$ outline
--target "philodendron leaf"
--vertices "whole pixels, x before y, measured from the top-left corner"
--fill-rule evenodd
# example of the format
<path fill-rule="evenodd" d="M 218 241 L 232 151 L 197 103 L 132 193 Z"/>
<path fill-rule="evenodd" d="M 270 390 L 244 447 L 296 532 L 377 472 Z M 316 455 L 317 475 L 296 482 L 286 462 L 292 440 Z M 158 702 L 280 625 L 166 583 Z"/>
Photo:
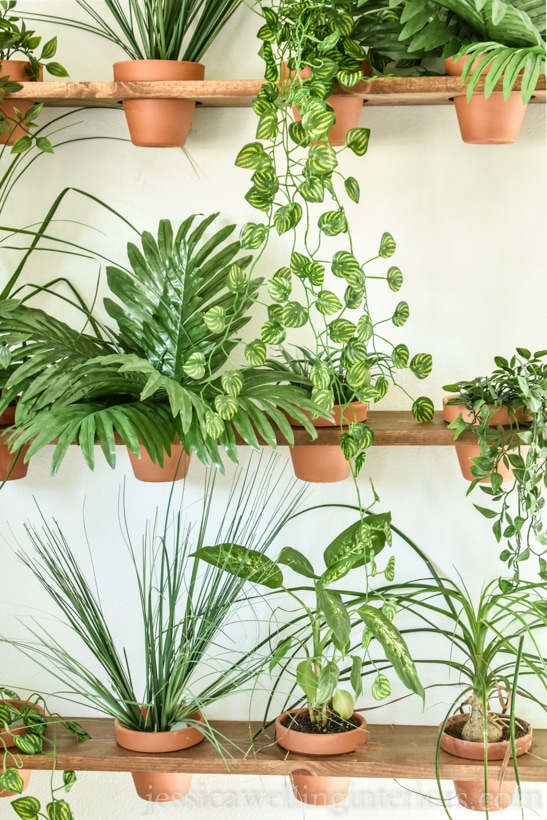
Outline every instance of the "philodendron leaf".
<path fill-rule="evenodd" d="M 323 615 L 328 626 L 332 631 L 337 646 L 343 653 L 348 648 L 351 628 L 351 621 L 341 595 L 338 591 L 325 589 L 320 580 L 316 585 L 317 604 Z"/>
<path fill-rule="evenodd" d="M 354 152 L 358 156 L 362 156 L 367 152 L 370 136 L 370 128 L 352 128 L 347 132 L 345 140 L 346 146 Z"/>
<path fill-rule="evenodd" d="M 30 754 L 30 755 L 38 753 L 43 749 L 43 741 L 40 735 L 26 734 L 24 735 L 13 735 L 13 742 L 23 754 Z"/>
<path fill-rule="evenodd" d="M 56 799 L 49 803 L 46 808 L 47 814 L 49 820 L 73 820 L 73 816 L 67 801 Z"/>
<path fill-rule="evenodd" d="M 325 290 L 321 290 L 317 296 L 315 306 L 319 313 L 326 316 L 332 315 L 341 311 L 343 306 L 338 296 L 331 291 Z"/>
<path fill-rule="evenodd" d="M 38 820 L 41 804 L 35 797 L 26 796 L 26 797 L 17 798 L 11 802 L 11 806 L 22 820 Z"/>
<path fill-rule="evenodd" d="M 235 576 L 254 583 L 261 584 L 272 589 L 277 589 L 283 587 L 283 575 L 277 564 L 267 556 L 257 551 L 235 544 L 225 543 L 216 546 L 199 548 L 192 556 L 225 570 Z"/>
<path fill-rule="evenodd" d="M 334 567 L 339 562 L 345 560 L 349 556 L 356 559 L 351 566 L 362 566 L 365 561 L 378 554 L 390 540 L 390 533 L 391 513 L 373 514 L 357 521 L 348 527 L 335 538 L 326 548 L 324 554 L 324 561 L 328 568 Z"/>
<path fill-rule="evenodd" d="M 216 411 L 221 418 L 226 421 L 230 421 L 235 416 L 239 409 L 237 398 L 235 396 L 227 395 L 216 395 L 214 402 Z"/>
<path fill-rule="evenodd" d="M 22 793 L 24 786 L 24 782 L 19 772 L 13 768 L 7 768 L 0 776 L 0 790 L 14 792 L 18 794 Z"/>
<path fill-rule="evenodd" d="M 284 547 L 281 551 L 277 560 L 277 563 L 291 568 L 299 574 L 311 579 L 315 579 L 317 577 L 311 564 L 307 557 L 294 548 L 288 547 Z"/>
<path fill-rule="evenodd" d="M 425 700 L 425 693 L 409 651 L 404 639 L 397 628 L 388 620 L 382 612 L 372 606 L 366 605 L 358 610 L 360 616 L 374 637 L 378 640 L 394 670 L 404 685 Z"/>

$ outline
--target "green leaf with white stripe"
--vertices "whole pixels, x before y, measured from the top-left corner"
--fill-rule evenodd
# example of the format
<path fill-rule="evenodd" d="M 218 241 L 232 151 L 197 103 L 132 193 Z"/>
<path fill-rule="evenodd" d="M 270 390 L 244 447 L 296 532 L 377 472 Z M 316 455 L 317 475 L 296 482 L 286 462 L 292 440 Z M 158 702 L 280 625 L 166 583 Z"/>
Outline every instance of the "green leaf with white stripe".
<path fill-rule="evenodd" d="M 314 388 L 311 394 L 311 398 L 314 403 L 323 410 L 328 413 L 332 411 L 334 404 L 334 396 L 331 389 L 320 389 Z"/>
<path fill-rule="evenodd" d="M 221 379 L 221 385 L 225 392 L 230 396 L 237 396 L 240 394 L 243 387 L 243 378 L 240 371 L 235 369 L 232 369 L 222 374 Z"/>
<path fill-rule="evenodd" d="M 282 323 L 285 328 L 296 328 L 304 326 L 308 322 L 309 314 L 307 308 L 295 301 L 290 301 L 283 307 L 282 316 Z"/>
<path fill-rule="evenodd" d="M 64 800 L 54 799 L 53 801 L 47 804 L 46 809 L 48 820 L 73 820 L 73 816 L 68 803 Z"/>
<path fill-rule="evenodd" d="M 386 579 L 391 582 L 394 580 L 395 574 L 395 556 L 390 556 L 385 570 L 384 571 L 384 575 Z"/>
<path fill-rule="evenodd" d="M 390 696 L 392 691 L 389 679 L 383 673 L 378 673 L 375 677 L 372 685 L 371 692 L 372 695 L 375 700 L 382 700 Z"/>
<path fill-rule="evenodd" d="M 403 275 L 400 269 L 395 266 L 391 266 L 387 273 L 387 280 L 389 288 L 394 292 L 398 292 L 402 286 L 403 282 Z"/>
<path fill-rule="evenodd" d="M 392 321 L 395 326 L 400 327 L 405 324 L 409 317 L 409 307 L 407 302 L 403 301 L 397 305 L 392 317 Z"/>
<path fill-rule="evenodd" d="M 373 333 L 373 324 L 371 318 L 368 314 L 364 314 L 366 315 L 361 316 L 357 323 L 357 337 L 360 342 L 366 342 L 372 337 Z"/>
<path fill-rule="evenodd" d="M 7 768 L 0 776 L 0 790 L 14 792 L 18 794 L 22 793 L 24 786 L 24 782 L 19 772 L 13 768 Z"/>
<path fill-rule="evenodd" d="M 272 344 L 274 345 L 282 343 L 286 337 L 286 332 L 282 325 L 275 321 L 270 321 L 263 323 L 261 330 L 261 338 L 265 345 Z"/>
<path fill-rule="evenodd" d="M 264 212 L 268 212 L 273 203 L 274 197 L 272 194 L 266 194 L 261 192 L 253 186 L 245 195 L 246 201 L 254 208 Z"/>
<path fill-rule="evenodd" d="M 320 390 L 326 390 L 330 389 L 331 372 L 328 366 L 321 362 L 315 362 L 309 373 L 310 380 L 313 386 L 314 387 Z"/>
<path fill-rule="evenodd" d="M 335 121 L 335 115 L 333 110 L 326 105 L 324 101 L 311 97 L 306 102 L 305 110 L 302 117 L 302 124 L 310 142 L 326 139 L 329 131 Z"/>
<path fill-rule="evenodd" d="M 352 339 L 357 329 L 355 324 L 348 320 L 343 318 L 338 318 L 329 323 L 328 330 L 329 338 L 336 343 L 343 343 Z"/>
<path fill-rule="evenodd" d="M 240 266 L 234 264 L 229 267 L 227 282 L 227 288 L 234 293 L 239 293 L 247 289 L 249 284 L 249 280 L 247 274 Z"/>
<path fill-rule="evenodd" d="M 206 360 L 204 354 L 196 351 L 196 352 L 191 353 L 184 363 L 183 368 L 184 373 L 189 377 L 193 379 L 200 379 L 204 377 L 206 372 Z"/>
<path fill-rule="evenodd" d="M 340 672 L 337 664 L 332 661 L 328 661 L 321 669 L 318 680 L 316 696 L 316 701 L 320 704 L 327 703 L 332 699 L 338 683 Z"/>
<path fill-rule="evenodd" d="M 240 233 L 240 244 L 243 249 L 258 249 L 264 242 L 267 236 L 267 229 L 263 224 L 257 223 L 246 223 L 243 227 Z"/>
<path fill-rule="evenodd" d="M 211 308 L 203 315 L 203 319 L 208 329 L 212 332 L 218 334 L 224 331 L 226 324 L 226 311 L 222 306 L 216 305 Z"/>
<path fill-rule="evenodd" d="M 321 215 L 318 220 L 318 228 L 327 236 L 335 236 L 348 231 L 348 225 L 344 209 L 340 209 L 326 212 Z"/>
<path fill-rule="evenodd" d="M 315 306 L 319 313 L 326 316 L 332 315 L 342 310 L 343 305 L 338 296 L 331 291 L 327 290 L 323 290 L 318 293 L 315 303 Z"/>
<path fill-rule="evenodd" d="M 352 128 L 347 132 L 345 140 L 346 147 L 350 149 L 355 154 L 358 156 L 362 156 L 367 152 L 370 138 L 370 128 Z"/>
<path fill-rule="evenodd" d="M 239 406 L 237 400 L 234 396 L 224 395 L 217 395 L 214 402 L 216 411 L 221 418 L 226 421 L 230 420 L 235 416 L 239 409 Z"/>
<path fill-rule="evenodd" d="M 320 176 L 312 176 L 305 179 L 300 185 L 298 189 L 300 194 L 306 202 L 321 203 L 324 199 L 324 186 Z"/>
<path fill-rule="evenodd" d="M 347 308 L 351 309 L 355 309 L 359 308 L 363 299 L 364 294 L 364 290 L 347 287 L 344 293 L 344 302 Z"/>
<path fill-rule="evenodd" d="M 210 409 L 208 409 L 205 415 L 205 424 L 207 435 L 216 440 L 225 432 L 225 425 L 221 417 L 216 413 Z"/>
<path fill-rule="evenodd" d="M 369 630 L 381 645 L 388 660 L 401 681 L 407 688 L 420 696 L 424 701 L 425 693 L 406 643 L 399 631 L 385 616 L 382 612 L 372 606 L 366 605 L 357 611 Z"/>
<path fill-rule="evenodd" d="M 295 227 L 300 221 L 302 217 L 302 208 L 299 203 L 294 202 L 287 205 L 279 207 L 274 214 L 273 223 L 279 235 L 283 234 Z"/>
<path fill-rule="evenodd" d="M 316 583 L 317 604 L 324 617 L 327 624 L 336 639 L 337 646 L 343 651 L 348 647 L 349 643 L 351 628 L 350 616 L 339 591 L 324 588 L 322 581 Z"/>
<path fill-rule="evenodd" d="M 395 252 L 396 248 L 396 243 L 392 235 L 388 232 L 384 232 L 381 238 L 380 247 L 378 253 L 381 258 L 388 258 L 392 256 Z"/>
<path fill-rule="evenodd" d="M 431 354 L 425 353 L 419 353 L 413 357 L 410 363 L 410 371 L 419 379 L 424 379 L 428 377 L 432 370 L 433 362 Z"/>
<path fill-rule="evenodd" d="M 403 344 L 400 344 L 393 348 L 391 357 L 394 367 L 398 369 L 403 369 L 407 367 L 409 359 L 409 351 L 407 346 Z"/>
<path fill-rule="evenodd" d="M 307 159 L 305 169 L 309 173 L 322 175 L 331 173 L 337 167 L 338 161 L 336 153 L 332 147 L 327 145 L 315 145 L 310 148 Z"/>
<path fill-rule="evenodd" d="M 283 575 L 277 564 L 264 554 L 237 544 L 225 543 L 211 547 L 202 547 L 196 550 L 192 556 L 224 570 L 239 578 L 274 589 L 280 589 L 283 585 Z"/>
<path fill-rule="evenodd" d="M 10 805 L 21 819 L 22 820 L 38 820 L 41 807 L 40 801 L 33 797 L 28 796 L 14 799 Z"/>
<path fill-rule="evenodd" d="M 268 293 L 271 299 L 276 302 L 281 303 L 285 302 L 291 294 L 292 286 L 290 278 L 276 274 L 267 282 Z"/>
<path fill-rule="evenodd" d="M 360 187 L 357 180 L 353 177 L 347 177 L 344 181 L 344 185 L 346 192 L 348 196 L 353 202 L 358 203 L 360 198 Z"/>
<path fill-rule="evenodd" d="M 256 138 L 260 140 L 270 140 L 275 139 L 278 131 L 278 118 L 277 109 L 270 107 L 261 114 L 259 120 L 256 132 Z"/>
<path fill-rule="evenodd" d="M 249 364 L 256 367 L 262 366 L 265 362 L 267 353 L 266 345 L 261 340 L 256 339 L 246 345 L 245 350 L 245 357 Z"/>
<path fill-rule="evenodd" d="M 362 272 L 361 266 L 353 254 L 347 251 L 337 251 L 332 260 L 331 267 L 332 273 L 337 277 L 346 279 L 352 274 L 358 274 Z"/>
<path fill-rule="evenodd" d="M 236 166 L 244 169 L 255 170 L 261 167 L 269 158 L 263 146 L 260 142 L 254 142 L 246 145 L 240 150 L 236 158 L 235 163 Z"/>
<path fill-rule="evenodd" d="M 420 422 L 428 422 L 433 420 L 434 416 L 434 406 L 432 400 L 428 397 L 420 397 L 415 400 L 412 406 L 412 414 L 415 419 Z"/>

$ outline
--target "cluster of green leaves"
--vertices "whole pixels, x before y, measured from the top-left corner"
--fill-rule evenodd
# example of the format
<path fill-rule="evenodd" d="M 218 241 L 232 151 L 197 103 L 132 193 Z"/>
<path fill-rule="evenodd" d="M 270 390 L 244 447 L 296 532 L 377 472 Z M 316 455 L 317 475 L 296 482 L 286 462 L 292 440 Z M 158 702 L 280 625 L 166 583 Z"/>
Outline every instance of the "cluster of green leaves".
<path fill-rule="evenodd" d="M 411 357 L 406 345 L 393 345 L 377 330 L 384 321 L 401 328 L 410 314 L 407 302 L 399 301 L 391 317 L 374 322 L 370 313 L 368 289 L 369 279 L 385 279 L 390 290 L 398 292 L 404 279 L 399 267 L 391 266 L 385 275 L 369 274 L 364 268 L 376 260 L 390 259 L 397 244 L 388 232 L 382 236 L 377 256 L 363 264 L 355 257 L 348 218 L 342 199 L 347 196 L 352 203 L 360 202 L 360 188 L 355 176 L 344 177 L 339 168 L 339 152 L 348 149 L 358 156 L 366 154 L 370 132 L 367 128 L 350 128 L 340 151 L 329 144 L 329 131 L 336 118 L 328 97 L 341 86 L 352 88 L 363 76 L 364 49 L 352 37 L 354 22 L 350 3 L 283 0 L 263 9 L 264 23 L 258 34 L 263 43 L 260 52 L 266 64 L 265 81 L 252 106 L 258 117 L 256 140 L 242 147 L 236 159 L 236 166 L 252 172 L 252 186 L 245 196 L 251 206 L 264 213 L 266 222 L 248 222 L 241 231 L 242 247 L 263 250 L 272 235 L 293 234 L 289 263 L 276 271 L 267 284 L 272 302 L 258 342 L 283 345 L 290 329 L 310 327 L 315 339 L 315 364 L 310 373 L 313 400 L 328 414 L 342 391 L 350 387 L 356 399 L 367 402 L 382 399 L 399 369 L 409 367 L 418 378 L 426 378 L 433 364 L 429 353 Z M 423 396 L 414 403 L 413 413 L 420 422 L 432 419 L 433 403 Z M 341 236 L 344 245 L 333 252 L 329 249 Z M 352 456 L 358 448 L 357 440 L 347 447 Z M 346 288 L 342 297 L 336 292 L 343 284 Z M 300 113 L 295 120 L 293 108 Z"/>
<path fill-rule="evenodd" d="M 40 81 L 42 67 L 55 77 L 68 77 L 66 69 L 59 63 L 52 60 L 57 50 L 57 40 L 55 36 L 44 44 L 38 57 L 36 53 L 42 38 L 33 31 L 26 28 L 25 22 L 11 12 L 16 8 L 17 0 L 0 0 L 0 75 L 0 102 L 4 101 L 5 95 L 19 91 L 22 87 L 19 83 L 11 80 L 2 63 L 18 54 L 23 56 L 29 63 L 24 67 L 30 81 Z M 12 147 L 12 153 L 22 153 L 28 150 L 34 145 L 41 151 L 52 152 L 51 142 L 44 136 L 33 135 L 31 131 L 37 127 L 36 119 L 43 108 L 42 104 L 34 104 L 24 114 L 14 106 L 14 117 L 0 109 L 0 122 L 1 132 L 10 135 L 16 127 L 27 132 L 17 139 Z"/>
<path fill-rule="evenodd" d="M 469 421 L 464 421 L 461 414 L 450 426 L 456 440 L 464 430 L 472 430 L 480 445 L 480 456 L 474 459 L 471 471 L 475 478 L 469 487 L 468 494 L 477 486 L 498 509 L 475 504 L 476 509 L 493 523 L 493 531 L 498 542 L 506 541 L 499 558 L 513 571 L 513 579 L 500 579 L 503 589 L 509 589 L 518 582 L 521 563 L 535 554 L 538 558 L 540 578 L 547 579 L 547 561 L 545 557 L 547 542 L 543 521 L 547 480 L 547 349 L 534 352 L 524 348 L 518 348 L 510 359 L 495 357 L 496 368 L 488 376 L 444 386 L 446 390 L 458 393 L 449 403 L 461 405 L 470 413 Z M 491 419 L 502 405 L 509 410 L 509 428 L 491 424 Z M 503 483 L 498 468 L 501 464 L 512 467 L 514 482 Z M 479 479 L 489 478 L 489 484 L 478 484 Z"/>
<path fill-rule="evenodd" d="M 444 59 L 450 57 L 457 59 L 467 55 L 462 79 L 467 82 L 467 94 L 469 99 L 479 79 L 487 72 L 484 90 L 486 98 L 491 94 L 497 82 L 503 77 L 503 93 L 507 97 L 519 78 L 523 102 L 528 102 L 533 94 L 539 75 L 543 71 L 546 54 L 546 23 L 545 4 L 540 0 L 390 0 L 390 7 L 403 7 L 400 19 L 403 27 L 398 39 L 406 44 L 410 56 L 438 55 Z"/>
<path fill-rule="evenodd" d="M 15 748 L 24 755 L 42 754 L 49 746 L 52 755 L 55 759 L 57 731 L 59 726 L 63 726 L 79 741 L 90 740 L 90 736 L 78 722 L 64 719 L 60 715 L 49 712 L 43 698 L 39 695 L 35 694 L 22 698 L 8 687 L 0 686 L 0 751 L 3 755 L 3 767 L 0 776 L 0 790 L 21 794 L 25 784 L 18 770 L 21 766 L 20 757 L 10 749 Z M 10 803 L 16 814 L 23 820 L 72 820 L 72 815 L 69 805 L 66 801 L 55 796 L 59 791 L 68 792 L 76 782 L 76 775 L 74 771 L 67 770 L 62 773 L 62 785 L 55 787 L 51 784 L 51 800 L 46 807 L 46 814 L 42 813 L 40 800 L 32 796 L 18 797 Z M 51 730 L 46 735 L 46 728 Z"/>
<path fill-rule="evenodd" d="M 12 643 L 63 684 L 63 692 L 77 702 L 90 705 L 136 731 L 169 731 L 182 721 L 195 723 L 194 712 L 202 712 L 199 728 L 218 744 L 223 738 L 210 727 L 204 709 L 228 695 L 256 687 L 258 674 L 270 660 L 266 640 L 248 650 L 235 646 L 229 633 L 248 616 L 251 634 L 257 629 L 256 612 L 244 615 L 243 580 L 201 563 L 194 555 L 205 543 L 243 542 L 260 555 L 269 548 L 301 502 L 304 490 L 286 477 L 271 455 L 265 464 L 262 459 L 235 473 L 227 497 L 217 495 L 217 470 L 208 468 L 200 501 L 185 499 L 184 488 L 179 502 L 171 494 L 164 509 L 146 524 L 144 531 L 135 533 L 121 499 L 119 542 L 125 544 L 127 569 L 124 585 L 135 605 L 120 630 L 119 618 L 111 624 L 101 602 L 106 598 L 92 561 L 86 567 L 66 539 L 59 524 L 42 520 L 40 526 L 25 525 L 33 552 L 19 550 L 19 556 L 32 575 L 46 591 L 76 641 L 71 650 L 37 620 L 26 623 L 31 637 Z M 127 650 L 138 634 L 137 653 Z"/>
<path fill-rule="evenodd" d="M 362 693 L 362 669 L 370 660 L 370 644 L 374 638 L 379 642 L 390 665 L 406 687 L 424 699 L 424 691 L 404 639 L 392 622 L 396 609 L 387 603 L 380 607 L 372 606 L 362 594 L 336 588 L 336 583 L 356 569 L 365 567 L 362 588 L 368 585 L 368 574 L 378 574 L 376 558 L 386 545 L 391 543 L 390 513 L 364 515 L 344 530 L 328 545 L 323 554 L 325 569 L 318 575 L 308 558 L 301 552 L 291 547 L 284 547 L 275 561 L 267 556 L 232 542 L 203 548 L 196 552 L 197 557 L 248 582 L 264 586 L 276 595 L 281 591 L 292 598 L 303 615 L 297 616 L 289 626 L 291 631 L 281 639 L 273 651 L 269 671 L 282 664 L 281 676 L 287 675 L 288 659 L 299 661 L 291 674 L 302 691 L 312 722 L 324 727 L 330 718 L 348 720 L 353 713 L 356 700 Z M 371 690 L 372 697 L 379 700 L 389 696 L 391 688 L 388 676 L 377 670 Z M 312 587 L 287 587 L 283 575 L 283 568 L 289 568 L 310 583 Z M 348 661 L 350 665 L 349 679 L 352 692 L 339 688 L 343 663 Z M 390 556 L 382 573 L 389 580 L 393 580 L 394 557 Z M 274 693 L 279 683 L 279 678 L 273 689 Z"/>
<path fill-rule="evenodd" d="M 149 59 L 199 61 L 235 11 L 241 5 L 241 0 L 129 0 L 125 5 L 118 0 L 104 0 L 100 3 L 76 0 L 79 7 L 91 18 L 92 22 L 40 13 L 25 13 L 28 18 L 69 26 L 101 37 L 121 48 L 130 59 Z"/>
<path fill-rule="evenodd" d="M 295 417 L 314 436 L 316 431 L 301 410 L 318 411 L 298 375 L 291 379 L 281 367 L 261 365 L 253 341 L 246 346 L 239 333 L 248 322 L 261 280 L 251 278 L 247 271 L 252 256 L 240 256 L 240 243 L 228 241 L 236 226 L 228 224 L 207 237 L 207 231 L 219 214 L 198 219 L 190 215 L 175 232 L 169 220 L 161 220 L 156 240 L 148 231 L 142 234 L 141 247 L 128 243 L 129 269 L 107 266 L 107 278 L 112 296 L 103 302 L 116 328 L 103 328 L 104 338 L 87 334 L 44 312 L 9 299 L 0 304 L 0 346 L 11 360 L 0 411 L 18 396 L 16 426 L 9 443 L 14 451 L 31 442 L 26 458 L 56 440 L 51 473 L 57 472 L 71 442 L 78 440 L 87 464 L 93 469 L 95 444 L 99 442 L 110 466 L 116 465 L 116 435 L 137 456 L 141 444 L 160 465 L 178 434 L 188 453 L 193 449 L 201 460 L 224 470 L 219 446 L 237 463 L 236 432 L 251 448 L 260 449 L 259 437 L 269 446 L 276 447 L 276 427 L 290 444 L 295 440 L 287 416 Z M 243 348 L 248 363 L 238 367 L 233 355 L 236 348 Z"/>

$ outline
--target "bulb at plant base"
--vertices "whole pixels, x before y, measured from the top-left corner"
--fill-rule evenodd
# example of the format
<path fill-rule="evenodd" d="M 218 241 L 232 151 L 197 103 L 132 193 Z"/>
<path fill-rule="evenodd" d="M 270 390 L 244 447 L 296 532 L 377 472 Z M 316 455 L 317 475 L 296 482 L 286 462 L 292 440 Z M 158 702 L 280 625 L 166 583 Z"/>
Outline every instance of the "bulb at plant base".
<path fill-rule="evenodd" d="M 332 699 L 332 707 L 343 719 L 348 720 L 353 714 L 355 703 L 352 695 L 347 690 L 337 689 Z"/>

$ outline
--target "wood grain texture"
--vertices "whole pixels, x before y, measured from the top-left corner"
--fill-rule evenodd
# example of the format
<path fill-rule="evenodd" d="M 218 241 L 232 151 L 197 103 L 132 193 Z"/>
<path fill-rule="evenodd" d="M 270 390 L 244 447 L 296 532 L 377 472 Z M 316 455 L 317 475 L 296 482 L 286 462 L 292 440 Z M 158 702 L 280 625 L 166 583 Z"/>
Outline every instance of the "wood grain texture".
<path fill-rule="evenodd" d="M 226 745 L 227 755 L 225 760 L 207 740 L 189 750 L 167 754 L 145 755 L 123 749 L 116 745 L 112 720 L 104 718 L 77 719 L 92 736 L 92 740 L 81 743 L 75 740 L 61 727 L 58 732 L 57 769 L 74 769 L 80 771 L 107 771 L 118 772 L 147 770 L 209 774 L 286 775 L 292 770 L 305 768 L 311 774 L 371 778 L 403 778 L 434 779 L 437 727 L 431 726 L 368 725 L 366 743 L 355 752 L 341 756 L 308 758 L 287 753 L 274 743 L 273 726 L 263 731 L 253 740 L 262 725 L 240 721 L 213 721 L 212 725 Z M 519 759 L 519 772 L 522 781 L 547 782 L 547 730 L 535 730 L 531 751 Z M 440 763 L 442 779 L 465 779 L 480 776 L 482 763 L 454 757 L 441 751 Z M 46 755 L 21 756 L 24 768 L 46 770 L 52 768 L 52 758 Z M 489 763 L 488 777 L 497 778 L 504 761 Z M 505 775 L 506 779 L 514 779 L 514 768 L 509 763 Z"/>
<path fill-rule="evenodd" d="M 28 99 L 54 106 L 81 107 L 120 107 L 123 100 L 139 98 L 181 98 L 195 100 L 198 104 L 209 107 L 249 107 L 264 81 L 257 80 L 224 80 L 141 82 L 57 82 L 23 83 L 21 91 L 5 96 L 23 99 Z M 455 94 L 465 93 L 465 86 L 458 77 L 410 77 L 378 78 L 363 82 L 352 88 L 352 94 L 363 98 L 364 105 L 398 106 L 403 105 L 450 105 Z M 539 78 L 532 103 L 546 103 L 545 75 Z M 482 91 L 484 80 L 477 84 L 477 92 Z"/>

